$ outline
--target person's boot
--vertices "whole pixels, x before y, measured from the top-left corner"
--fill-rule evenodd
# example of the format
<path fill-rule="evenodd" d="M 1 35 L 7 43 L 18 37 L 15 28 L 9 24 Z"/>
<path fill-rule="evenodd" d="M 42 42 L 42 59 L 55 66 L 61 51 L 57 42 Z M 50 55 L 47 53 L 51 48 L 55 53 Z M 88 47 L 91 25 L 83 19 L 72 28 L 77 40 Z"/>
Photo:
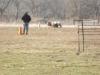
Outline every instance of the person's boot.
<path fill-rule="evenodd" d="M 28 32 L 26 32 L 26 35 L 28 35 Z"/>

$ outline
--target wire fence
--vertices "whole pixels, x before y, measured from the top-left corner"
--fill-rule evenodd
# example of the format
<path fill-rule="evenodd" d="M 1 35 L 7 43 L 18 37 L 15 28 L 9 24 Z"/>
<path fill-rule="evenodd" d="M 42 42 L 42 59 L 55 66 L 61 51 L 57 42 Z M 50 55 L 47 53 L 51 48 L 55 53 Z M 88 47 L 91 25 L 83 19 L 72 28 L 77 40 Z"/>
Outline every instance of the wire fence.
<path fill-rule="evenodd" d="M 98 49 L 99 49 L 100 43 L 100 25 L 97 20 L 74 20 L 75 23 L 77 23 L 77 27 L 78 37 L 78 49 L 77 53 L 79 56 L 80 53 L 86 51 L 84 50 Z"/>

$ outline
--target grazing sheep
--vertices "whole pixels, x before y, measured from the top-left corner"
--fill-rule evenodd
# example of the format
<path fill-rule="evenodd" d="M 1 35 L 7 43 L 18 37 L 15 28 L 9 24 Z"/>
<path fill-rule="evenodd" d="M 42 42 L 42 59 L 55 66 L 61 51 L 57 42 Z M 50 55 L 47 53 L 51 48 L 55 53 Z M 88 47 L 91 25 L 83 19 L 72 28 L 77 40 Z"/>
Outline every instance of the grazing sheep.
<path fill-rule="evenodd" d="M 61 29 L 62 26 L 60 22 L 48 22 L 48 26 L 56 28 L 60 27 Z"/>

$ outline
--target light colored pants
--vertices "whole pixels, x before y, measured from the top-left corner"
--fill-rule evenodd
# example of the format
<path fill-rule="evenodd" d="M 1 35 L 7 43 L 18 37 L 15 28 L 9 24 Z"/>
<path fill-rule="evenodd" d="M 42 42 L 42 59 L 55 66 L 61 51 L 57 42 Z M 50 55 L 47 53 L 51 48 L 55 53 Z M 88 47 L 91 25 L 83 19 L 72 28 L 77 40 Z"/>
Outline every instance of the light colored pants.
<path fill-rule="evenodd" d="M 26 23 L 25 22 L 23 32 L 24 34 L 28 34 L 29 26 L 29 25 L 30 24 Z"/>

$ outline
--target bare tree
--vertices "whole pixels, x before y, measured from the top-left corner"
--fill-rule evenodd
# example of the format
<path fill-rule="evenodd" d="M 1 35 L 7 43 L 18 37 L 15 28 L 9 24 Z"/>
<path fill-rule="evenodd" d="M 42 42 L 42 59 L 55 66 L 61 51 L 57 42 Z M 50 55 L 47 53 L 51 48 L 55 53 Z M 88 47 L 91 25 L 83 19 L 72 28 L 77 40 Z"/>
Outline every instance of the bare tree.
<path fill-rule="evenodd" d="M 3 15 L 5 11 L 9 5 L 9 4 L 11 0 L 0 0 L 0 12 L 1 22 L 3 18 Z"/>
<path fill-rule="evenodd" d="M 72 9 L 73 17 L 77 17 L 80 18 L 80 0 L 71 0 L 70 2 L 72 5 Z"/>
<path fill-rule="evenodd" d="M 94 0 L 94 6 L 95 12 L 95 16 L 98 21 L 99 24 L 99 15 L 100 9 L 100 5 L 98 0 Z"/>
<path fill-rule="evenodd" d="M 16 8 L 16 20 L 18 20 L 20 9 L 20 1 L 18 0 L 14 0 L 14 4 Z"/>
<path fill-rule="evenodd" d="M 29 0 L 28 6 L 32 14 L 32 15 L 37 17 L 39 13 L 38 10 L 40 6 L 40 4 L 36 1 L 38 0 Z"/>

